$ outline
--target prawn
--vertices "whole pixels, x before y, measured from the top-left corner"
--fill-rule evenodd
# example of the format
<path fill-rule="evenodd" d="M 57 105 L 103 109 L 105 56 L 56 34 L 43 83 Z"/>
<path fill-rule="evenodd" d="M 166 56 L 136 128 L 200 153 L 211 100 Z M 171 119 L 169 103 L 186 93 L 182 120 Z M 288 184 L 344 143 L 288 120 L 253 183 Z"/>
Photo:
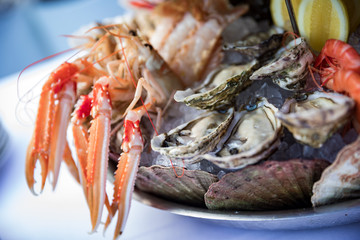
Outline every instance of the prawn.
<path fill-rule="evenodd" d="M 340 40 L 330 39 L 326 41 L 326 42 L 319 55 L 315 61 L 314 66 L 320 74 L 322 87 L 324 86 L 337 92 L 344 92 L 356 101 L 356 117 L 357 121 L 356 126 L 359 126 L 360 120 L 360 55 L 352 46 Z"/>

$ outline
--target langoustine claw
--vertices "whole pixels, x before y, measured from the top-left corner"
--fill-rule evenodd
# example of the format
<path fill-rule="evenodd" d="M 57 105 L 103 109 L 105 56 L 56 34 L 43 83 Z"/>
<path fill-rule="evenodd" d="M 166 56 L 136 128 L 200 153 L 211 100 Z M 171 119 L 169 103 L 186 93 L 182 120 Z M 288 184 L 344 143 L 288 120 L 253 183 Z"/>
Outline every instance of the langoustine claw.
<path fill-rule="evenodd" d="M 65 62 L 52 73 L 43 87 L 40 97 L 36 123 L 34 132 L 30 143 L 27 150 L 26 161 L 26 177 L 27 183 L 32 192 L 36 195 L 34 188 L 35 181 L 34 176 L 35 163 L 39 160 L 41 167 L 41 191 L 43 190 L 49 171 L 52 176 L 51 182 L 54 189 L 56 185 L 60 166 L 66 144 L 66 137 L 65 139 L 66 128 L 75 99 L 75 85 L 73 81 L 74 76 L 79 70 L 75 64 Z"/>
<path fill-rule="evenodd" d="M 130 111 L 129 111 L 125 119 L 124 125 L 125 129 L 122 146 L 123 153 L 120 156 L 115 174 L 114 189 L 113 201 L 111 207 L 111 211 L 109 214 L 105 227 L 106 228 L 117 211 L 118 217 L 114 237 L 115 240 L 117 236 L 123 232 L 129 212 L 133 191 L 141 154 L 144 145 L 140 129 L 140 120 L 146 110 L 145 105 L 138 108 Z"/>
<path fill-rule="evenodd" d="M 105 77 L 99 79 L 95 84 L 93 92 L 93 105 L 91 109 L 91 113 L 93 120 L 90 128 L 89 141 L 87 155 L 87 179 L 88 201 L 93 229 L 93 231 L 96 229 L 100 222 L 105 199 L 106 192 L 105 192 L 107 172 L 108 162 L 108 153 L 111 124 L 111 116 L 112 108 L 108 89 L 109 85 L 109 79 Z"/>

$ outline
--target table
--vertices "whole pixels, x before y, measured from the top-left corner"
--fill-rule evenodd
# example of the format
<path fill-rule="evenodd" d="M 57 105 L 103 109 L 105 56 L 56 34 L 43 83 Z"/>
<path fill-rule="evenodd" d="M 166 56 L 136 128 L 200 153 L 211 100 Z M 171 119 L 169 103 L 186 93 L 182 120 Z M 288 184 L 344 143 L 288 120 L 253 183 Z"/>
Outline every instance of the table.
<path fill-rule="evenodd" d="M 26 149 L 32 133 L 34 117 L 26 118 L 25 110 L 31 116 L 32 110 L 36 109 L 37 99 L 27 104 L 20 103 L 17 94 L 17 88 L 21 95 L 38 81 L 45 78 L 47 74 L 67 57 L 63 56 L 47 62 L 39 64 L 25 72 L 17 83 L 18 73 L 0 79 L 0 117 L 11 138 L 11 144 L 6 157 L 0 161 L 0 240 L 37 239 L 112 239 L 113 231 L 115 227 L 115 221 L 111 224 L 104 236 L 100 225 L 97 233 L 89 234 L 91 227 L 89 214 L 81 188 L 71 176 L 63 164 L 61 168 L 58 184 L 54 192 L 47 183 L 44 192 L 38 196 L 34 196 L 27 187 L 24 174 L 24 165 Z M 159 239 L 207 239 L 274 239 L 278 240 L 285 239 L 299 240 L 309 239 L 314 240 L 321 239 L 360 239 L 360 222 L 328 228 L 304 230 L 278 230 L 274 231 L 262 230 L 251 230 L 227 227 L 218 225 L 194 218 L 179 216 L 147 206 L 133 200 L 132 206 L 125 231 L 121 239 Z M 38 87 L 33 92 L 32 98 L 39 94 Z"/>

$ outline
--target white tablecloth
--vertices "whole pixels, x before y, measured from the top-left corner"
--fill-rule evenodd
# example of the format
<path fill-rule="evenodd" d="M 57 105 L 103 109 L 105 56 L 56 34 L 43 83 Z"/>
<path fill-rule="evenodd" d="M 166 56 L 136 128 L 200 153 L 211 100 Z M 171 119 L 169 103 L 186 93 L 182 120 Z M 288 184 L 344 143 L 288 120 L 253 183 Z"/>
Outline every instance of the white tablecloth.
<path fill-rule="evenodd" d="M 33 101 L 27 105 L 18 103 L 17 88 L 21 95 L 54 68 L 63 59 L 56 59 L 46 63 L 40 64 L 26 71 L 17 86 L 17 74 L 0 79 L 0 117 L 11 138 L 11 146 L 6 157 L 0 160 L 0 240 L 25 239 L 39 240 L 44 239 L 112 239 L 114 224 L 113 222 L 104 236 L 101 225 L 97 233 L 89 234 L 91 227 L 88 209 L 82 191 L 80 187 L 70 175 L 66 167 L 62 166 L 57 187 L 53 192 L 48 183 L 42 195 L 35 196 L 30 192 L 26 184 L 24 173 L 24 165 L 26 148 L 32 134 L 33 124 L 26 116 L 25 111 L 31 112 L 38 100 Z M 360 222 L 347 225 L 320 229 L 290 231 L 290 230 L 283 231 L 248 230 L 221 226 L 194 218 L 180 216 L 164 211 L 152 208 L 133 200 L 132 206 L 125 231 L 122 239 L 232 239 L 274 239 L 278 240 L 285 239 L 299 240 L 310 239 L 314 240 L 333 239 L 360 239 Z M 36 97 L 39 91 L 34 89 L 32 97 Z"/>

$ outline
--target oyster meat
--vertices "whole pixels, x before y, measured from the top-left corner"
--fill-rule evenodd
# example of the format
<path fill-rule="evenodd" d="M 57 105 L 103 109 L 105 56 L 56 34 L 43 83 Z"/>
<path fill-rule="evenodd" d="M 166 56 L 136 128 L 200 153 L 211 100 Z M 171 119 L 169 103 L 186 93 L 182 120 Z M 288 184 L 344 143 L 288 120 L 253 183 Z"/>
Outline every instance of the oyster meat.
<path fill-rule="evenodd" d="M 200 109 L 212 110 L 221 109 L 229 106 L 233 101 L 237 94 L 250 85 L 249 77 L 257 67 L 257 61 L 253 60 L 250 64 L 223 67 L 211 73 L 201 86 L 195 89 L 188 89 L 184 91 L 177 91 L 174 97 L 175 101 L 180 102 L 184 102 L 186 105 Z"/>
<path fill-rule="evenodd" d="M 294 159 L 286 161 L 266 161 L 257 165 L 248 166 L 245 168 L 225 175 L 217 182 L 212 184 L 205 195 L 205 201 L 206 205 L 209 209 L 230 210 L 263 210 L 286 209 L 312 206 L 310 200 L 313 183 L 319 179 L 323 170 L 330 164 L 324 160 L 308 160 Z"/>
<path fill-rule="evenodd" d="M 222 143 L 215 155 L 211 154 L 206 154 L 200 157 L 208 160 L 222 168 L 233 169 L 243 168 L 248 165 L 253 164 L 270 155 L 280 143 L 279 138 L 282 129 L 280 121 L 275 116 L 277 108 L 268 102 L 265 98 L 261 98 L 255 105 L 245 107 L 247 108 L 236 114 L 235 119 L 236 123 L 232 131 L 230 136 L 225 143 Z"/>
<path fill-rule="evenodd" d="M 214 148 L 216 144 L 220 141 L 220 139 L 225 133 L 233 118 L 234 111 L 231 107 L 226 113 L 214 112 L 209 112 L 189 122 L 183 124 L 171 130 L 167 133 L 160 134 L 151 140 L 151 146 L 153 150 L 169 157 L 178 158 L 189 158 L 196 159 L 199 155 L 209 151 Z"/>
<path fill-rule="evenodd" d="M 277 84 L 282 88 L 288 90 L 297 90 L 302 89 L 305 85 L 305 79 L 309 72 L 307 66 L 313 62 L 313 56 L 304 38 L 298 38 L 288 43 L 286 47 L 279 49 L 275 55 L 274 59 L 269 63 L 263 66 L 257 70 L 251 75 L 250 80 L 261 80 L 265 78 L 270 78 Z"/>
<path fill-rule="evenodd" d="M 287 99 L 282 108 L 276 113 L 276 117 L 278 117 L 282 123 L 293 135 L 295 139 L 304 144 L 317 148 L 321 147 L 326 140 L 337 130 L 346 123 L 350 119 L 353 112 L 354 102 L 351 98 L 337 93 L 325 92 L 314 92 L 300 95 L 296 98 Z"/>
<path fill-rule="evenodd" d="M 136 181 L 136 187 L 142 191 L 154 194 L 158 196 L 178 202 L 198 206 L 205 206 L 204 201 L 204 196 L 210 185 L 218 180 L 217 176 L 200 170 L 189 170 L 178 167 L 166 167 L 154 165 L 150 167 L 140 167 L 138 173 Z M 175 170 L 178 176 L 182 175 L 182 177 L 177 177 L 174 173 Z"/>
<path fill-rule="evenodd" d="M 351 144 L 344 147 L 338 154 L 336 159 L 334 163 L 325 170 L 322 175 L 320 180 L 314 184 L 313 191 L 314 194 L 311 199 L 313 206 L 317 206 L 322 205 L 333 203 L 342 200 L 354 198 L 360 198 L 360 136 L 356 141 Z"/>

